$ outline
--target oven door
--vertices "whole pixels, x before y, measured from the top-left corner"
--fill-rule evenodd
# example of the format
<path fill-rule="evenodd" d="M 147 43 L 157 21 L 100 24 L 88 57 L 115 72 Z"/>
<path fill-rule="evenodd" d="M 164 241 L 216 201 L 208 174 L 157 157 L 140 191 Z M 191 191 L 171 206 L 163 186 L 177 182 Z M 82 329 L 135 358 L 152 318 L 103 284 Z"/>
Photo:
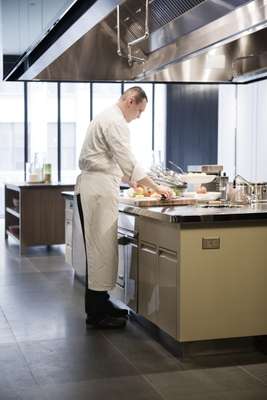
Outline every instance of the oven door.
<path fill-rule="evenodd" d="M 116 287 L 117 297 L 127 305 L 134 311 L 137 312 L 137 294 L 138 252 L 138 246 L 137 239 L 134 234 L 126 233 L 119 233 L 118 238 L 118 252 L 119 256 L 118 265 L 118 274 Z"/>

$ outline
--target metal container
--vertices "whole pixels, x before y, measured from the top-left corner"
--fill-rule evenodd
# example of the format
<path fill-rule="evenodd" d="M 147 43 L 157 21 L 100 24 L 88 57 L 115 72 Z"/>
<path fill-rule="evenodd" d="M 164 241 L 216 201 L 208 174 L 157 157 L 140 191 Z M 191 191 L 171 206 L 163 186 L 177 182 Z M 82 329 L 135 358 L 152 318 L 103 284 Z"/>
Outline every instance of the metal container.
<path fill-rule="evenodd" d="M 251 199 L 251 186 L 248 185 L 244 183 L 238 183 L 234 186 L 232 182 L 227 184 L 226 195 L 226 199 L 232 203 L 245 204 L 246 204 L 250 203 Z"/>
<path fill-rule="evenodd" d="M 267 202 L 267 182 L 257 183 L 252 183 L 246 184 L 248 183 L 236 183 L 234 188 L 232 184 L 228 184 L 227 195 L 227 199 L 233 202 L 239 203 L 262 202 Z"/>
<path fill-rule="evenodd" d="M 260 183 L 253 183 L 251 184 L 252 188 L 251 188 L 253 193 L 254 201 L 267 201 L 267 182 L 262 182 Z"/>

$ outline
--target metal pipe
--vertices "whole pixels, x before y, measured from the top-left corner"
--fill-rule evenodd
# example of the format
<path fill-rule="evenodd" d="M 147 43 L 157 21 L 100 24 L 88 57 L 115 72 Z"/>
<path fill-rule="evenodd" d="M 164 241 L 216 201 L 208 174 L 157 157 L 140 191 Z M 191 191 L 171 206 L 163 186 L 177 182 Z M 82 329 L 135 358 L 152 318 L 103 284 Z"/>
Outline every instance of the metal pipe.
<path fill-rule="evenodd" d="M 129 65 L 132 65 L 133 61 L 142 62 L 146 61 L 142 58 L 137 57 L 132 55 L 132 46 L 133 46 L 147 39 L 148 39 L 149 35 L 148 23 L 149 11 L 148 4 L 148 0 L 146 0 L 146 4 L 145 23 L 145 32 L 143 36 L 132 41 L 128 43 L 127 48 L 128 46 L 128 61 Z"/>
<path fill-rule="evenodd" d="M 120 56 L 122 56 L 121 48 L 120 43 L 120 7 L 121 6 L 117 5 L 117 54 Z"/>

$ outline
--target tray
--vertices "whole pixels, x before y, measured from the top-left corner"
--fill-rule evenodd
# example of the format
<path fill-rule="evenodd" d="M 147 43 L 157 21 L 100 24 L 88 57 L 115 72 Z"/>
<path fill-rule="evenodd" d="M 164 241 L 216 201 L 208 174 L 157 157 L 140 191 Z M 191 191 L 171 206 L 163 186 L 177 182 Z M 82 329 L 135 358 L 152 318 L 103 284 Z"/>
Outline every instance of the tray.
<path fill-rule="evenodd" d="M 166 200 L 157 199 L 150 198 L 150 197 L 138 199 L 131 197 L 120 197 L 120 203 L 132 205 L 138 207 L 143 207 L 164 206 L 176 206 L 193 205 L 197 203 L 196 199 L 190 198 L 188 198 L 178 197 Z"/>

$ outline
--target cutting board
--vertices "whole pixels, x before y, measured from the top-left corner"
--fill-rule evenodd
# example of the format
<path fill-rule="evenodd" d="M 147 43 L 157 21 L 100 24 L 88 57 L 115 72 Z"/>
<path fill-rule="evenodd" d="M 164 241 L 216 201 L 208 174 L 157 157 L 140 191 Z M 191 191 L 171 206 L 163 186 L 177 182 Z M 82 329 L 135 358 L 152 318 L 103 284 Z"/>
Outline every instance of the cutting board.
<path fill-rule="evenodd" d="M 177 206 L 192 205 L 196 204 L 196 199 L 190 198 L 188 198 L 178 197 L 166 200 L 161 200 L 156 198 L 154 199 L 149 197 L 145 197 L 140 199 L 137 199 L 133 197 L 120 197 L 120 203 L 131 205 L 138 207 L 143 207 L 164 206 Z"/>

